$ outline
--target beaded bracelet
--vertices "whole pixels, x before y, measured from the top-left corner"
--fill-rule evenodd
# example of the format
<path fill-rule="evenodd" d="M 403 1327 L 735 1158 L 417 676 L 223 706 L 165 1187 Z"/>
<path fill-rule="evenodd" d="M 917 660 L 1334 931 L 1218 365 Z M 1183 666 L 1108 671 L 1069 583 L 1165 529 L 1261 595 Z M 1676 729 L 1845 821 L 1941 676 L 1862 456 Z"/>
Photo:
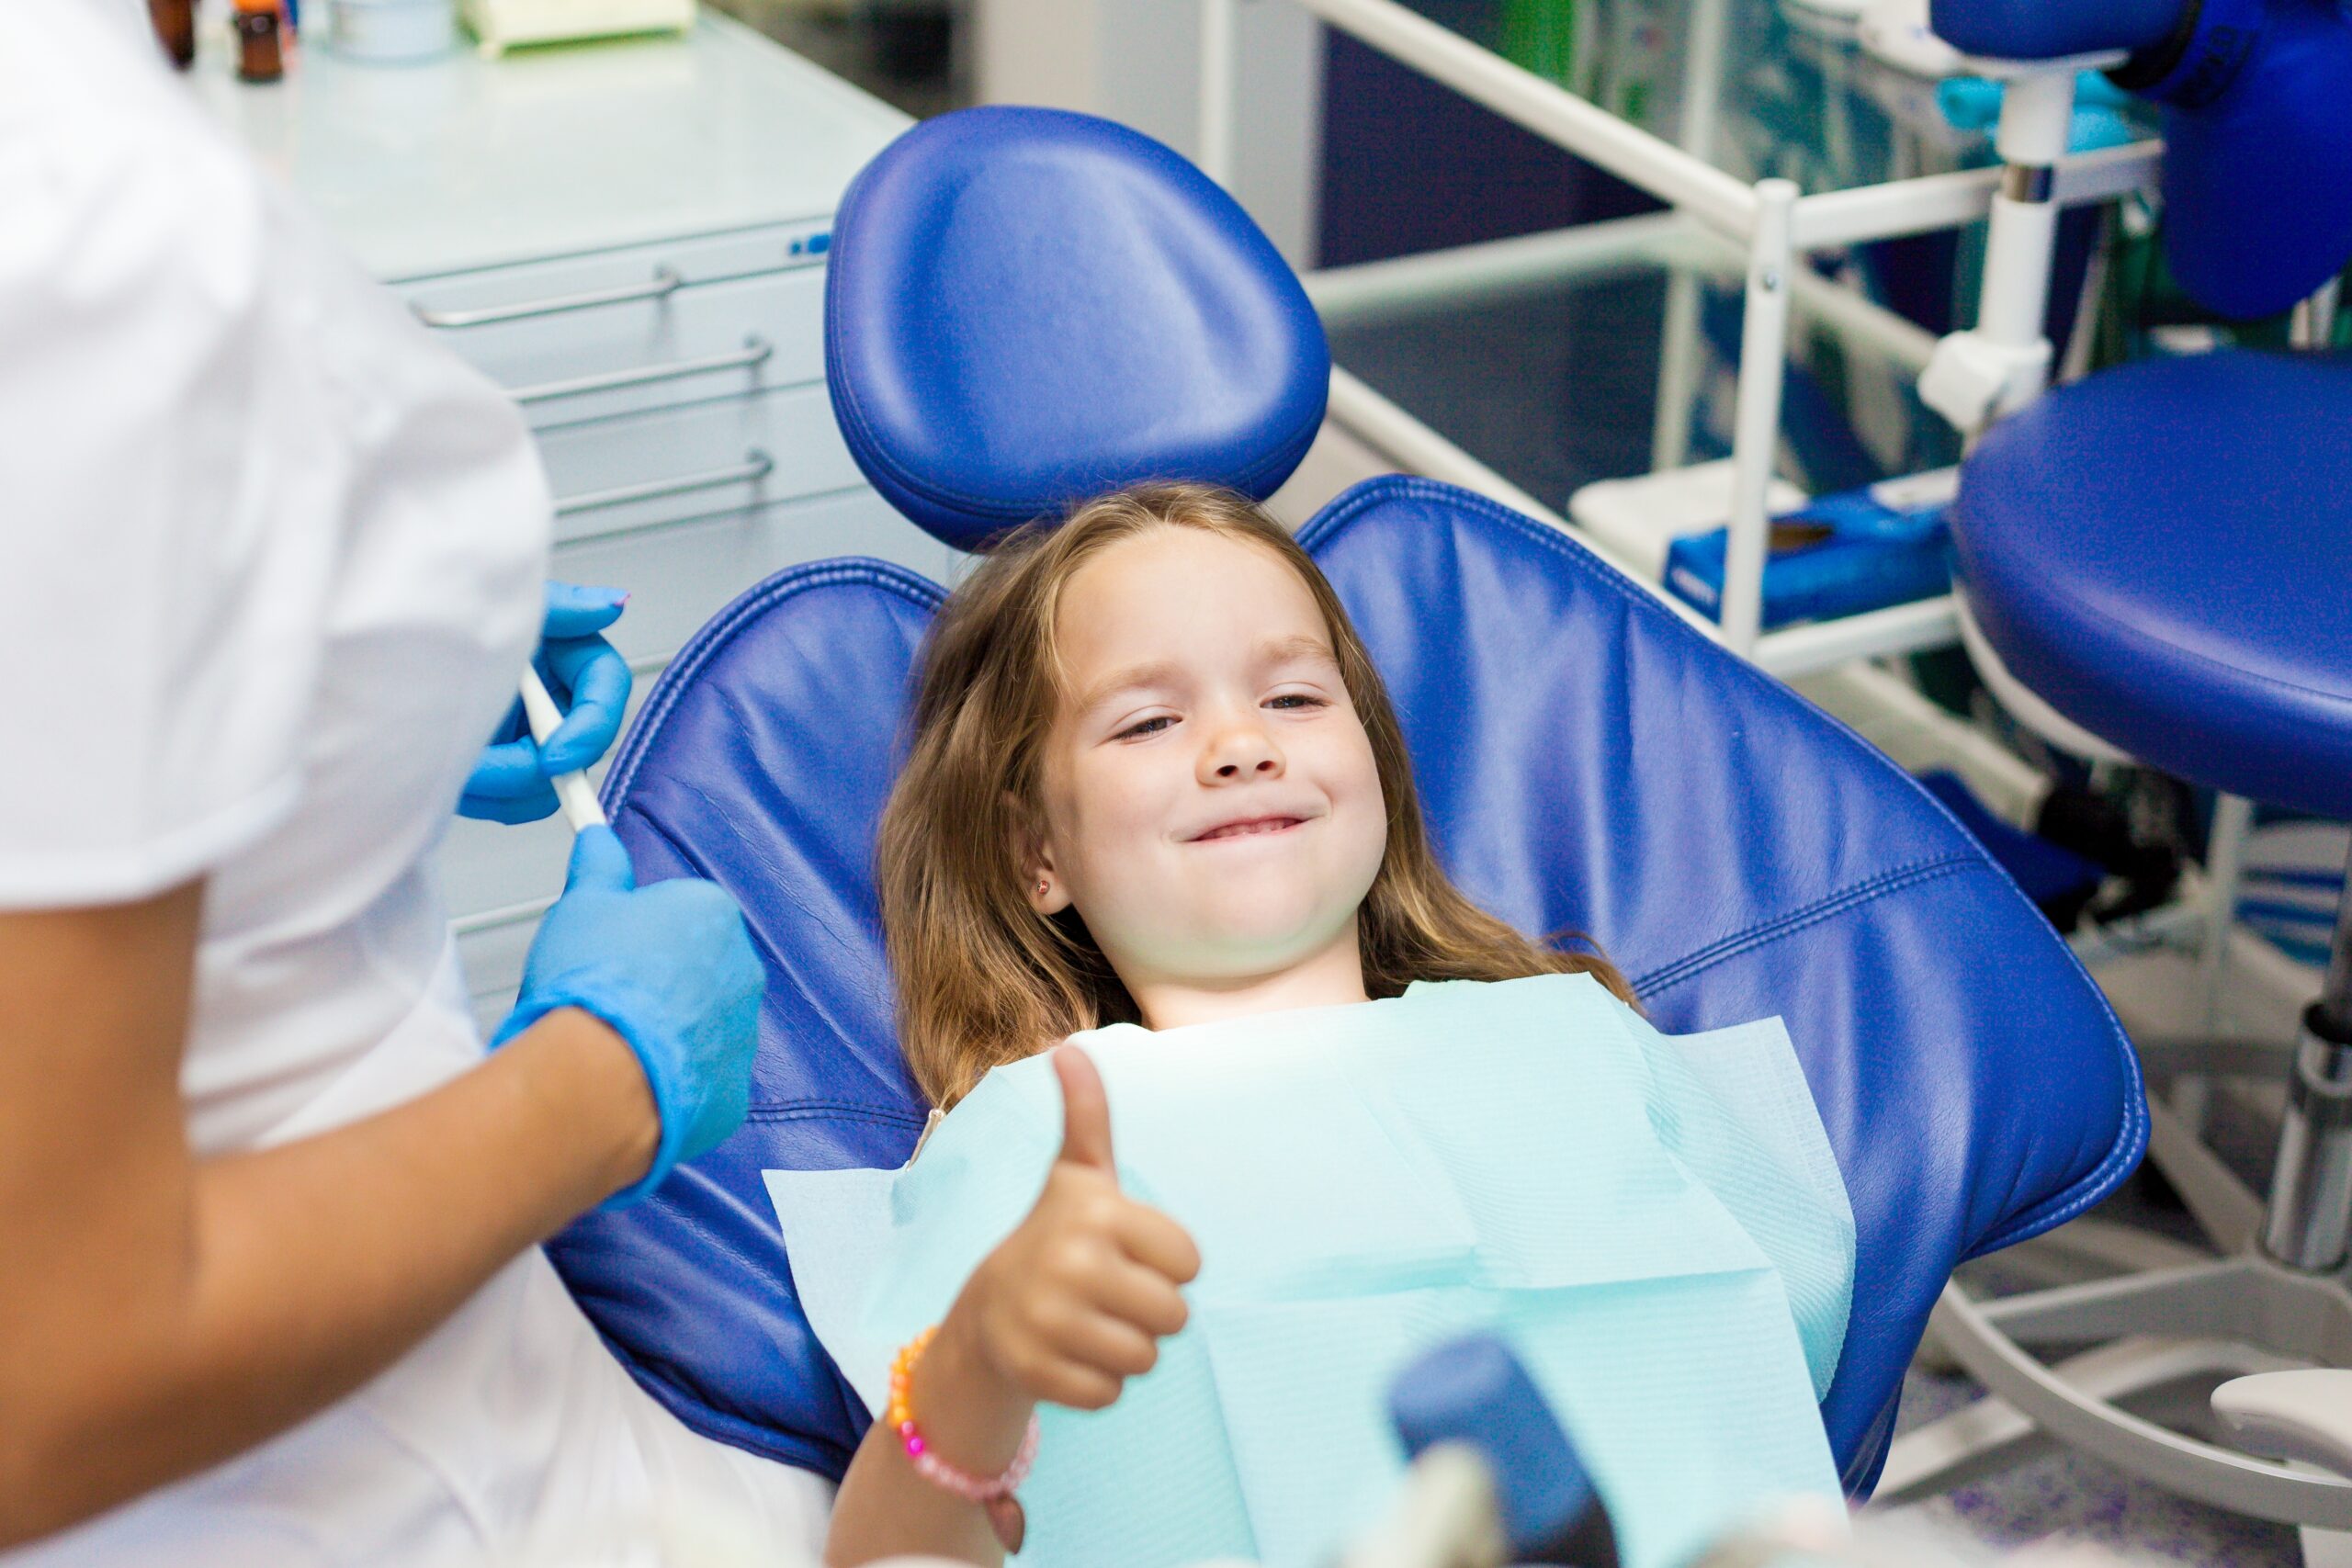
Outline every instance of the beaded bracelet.
<path fill-rule="evenodd" d="M 932 1451 L 913 1416 L 910 1390 L 912 1370 L 935 1336 L 936 1325 L 924 1330 L 898 1352 L 891 1365 L 886 1422 L 899 1437 L 910 1462 L 924 1481 L 983 1508 L 1001 1544 L 1008 1553 L 1019 1551 L 1026 1523 L 1014 1492 L 1025 1480 L 1036 1457 L 1040 1438 L 1040 1425 L 1034 1410 L 1015 1455 L 1001 1474 L 992 1478 L 975 1477 Z"/>

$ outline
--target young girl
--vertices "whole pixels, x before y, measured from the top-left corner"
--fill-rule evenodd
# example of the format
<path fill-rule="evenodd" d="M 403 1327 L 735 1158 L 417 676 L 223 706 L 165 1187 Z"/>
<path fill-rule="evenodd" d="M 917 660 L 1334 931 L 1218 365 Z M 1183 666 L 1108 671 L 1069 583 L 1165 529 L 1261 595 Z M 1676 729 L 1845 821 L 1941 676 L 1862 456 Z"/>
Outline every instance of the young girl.
<path fill-rule="evenodd" d="M 950 596 L 927 645 L 913 715 L 912 749 L 880 826 L 880 892 L 907 1062 L 933 1104 L 951 1111 L 991 1069 L 1047 1051 L 1069 1035 L 1122 1022 L 1157 1031 L 1398 997 L 1416 982 L 1587 974 L 1625 1003 L 1631 989 L 1605 957 L 1543 948 L 1474 906 L 1441 871 L 1423 830 L 1404 738 L 1368 654 L 1319 570 L 1278 523 L 1238 496 L 1204 486 L 1152 485 L 1083 504 L 1057 526 L 1015 532 Z M 1066 1114 L 1062 1148 L 1029 1215 L 975 1269 L 935 1329 L 899 1354 L 890 1395 L 840 1488 L 827 1556 L 837 1566 L 910 1551 L 989 1562 L 1018 1546 L 1023 1525 L 1009 1492 L 1034 1455 L 1039 1404 L 1102 1410 L 1159 1359 L 1160 1342 L 1182 1329 L 1201 1257 L 1184 1227 L 1120 1190 L 1102 1079 L 1083 1050 L 1054 1050 Z"/>

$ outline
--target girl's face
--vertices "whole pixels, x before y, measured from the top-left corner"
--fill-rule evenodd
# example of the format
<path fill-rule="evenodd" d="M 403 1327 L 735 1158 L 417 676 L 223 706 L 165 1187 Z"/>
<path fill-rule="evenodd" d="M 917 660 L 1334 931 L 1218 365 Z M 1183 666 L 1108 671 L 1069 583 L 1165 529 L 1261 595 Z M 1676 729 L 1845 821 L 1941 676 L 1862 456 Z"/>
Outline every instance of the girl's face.
<path fill-rule="evenodd" d="M 1235 987 L 1311 965 L 1358 974 L 1356 915 L 1385 852 L 1386 811 L 1370 743 L 1343 683 L 1322 614 L 1293 568 L 1265 548 L 1191 527 L 1167 526 L 1121 541 L 1091 558 L 1064 586 L 1056 624 L 1066 686 L 1041 759 L 1042 816 L 1028 897 L 1047 913 L 1072 905 L 1139 1003 L 1153 986 Z"/>

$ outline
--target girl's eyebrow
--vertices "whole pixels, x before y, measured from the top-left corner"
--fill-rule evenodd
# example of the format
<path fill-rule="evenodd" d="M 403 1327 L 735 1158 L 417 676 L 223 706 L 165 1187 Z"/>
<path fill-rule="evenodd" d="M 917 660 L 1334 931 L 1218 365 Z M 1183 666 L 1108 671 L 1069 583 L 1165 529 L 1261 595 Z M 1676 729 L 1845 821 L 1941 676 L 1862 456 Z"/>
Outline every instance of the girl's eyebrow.
<path fill-rule="evenodd" d="M 1091 685 L 1081 696 L 1073 711 L 1081 715 L 1090 713 L 1113 698 L 1133 690 L 1172 683 L 1179 675 L 1178 666 L 1171 660 L 1154 660 L 1130 666 L 1115 671 Z"/>
<path fill-rule="evenodd" d="M 1072 710 L 1079 715 L 1087 715 L 1114 698 L 1136 690 L 1178 683 L 1183 675 L 1181 666 L 1174 660 L 1150 660 L 1118 670 L 1090 686 Z M 1309 659 L 1337 665 L 1336 655 L 1323 639 L 1303 633 L 1268 640 L 1259 649 L 1260 663 L 1268 668 Z"/>
<path fill-rule="evenodd" d="M 1326 641 L 1309 634 L 1301 633 L 1268 641 L 1261 647 L 1261 661 L 1270 666 L 1304 660 L 1316 660 L 1337 665 L 1336 654 Z"/>

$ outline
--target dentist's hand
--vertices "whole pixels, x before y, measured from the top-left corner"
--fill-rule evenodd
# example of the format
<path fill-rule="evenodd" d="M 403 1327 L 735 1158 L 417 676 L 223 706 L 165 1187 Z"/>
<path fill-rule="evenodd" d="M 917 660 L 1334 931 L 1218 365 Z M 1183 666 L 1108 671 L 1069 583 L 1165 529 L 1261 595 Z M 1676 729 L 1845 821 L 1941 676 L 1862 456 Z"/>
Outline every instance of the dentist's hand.
<path fill-rule="evenodd" d="M 559 806 L 549 780 L 559 774 L 588 768 L 603 756 L 619 734 L 633 681 L 626 661 L 602 635 L 621 615 L 628 595 L 617 591 L 548 581 L 542 639 L 533 661 L 566 717 L 543 748 L 533 741 L 517 701 L 476 763 L 458 807 L 461 816 L 511 824 L 538 820 L 553 814 Z"/>
<path fill-rule="evenodd" d="M 712 882 L 683 877 L 637 888 L 627 851 L 608 827 L 582 831 L 574 845 L 565 893 L 548 911 L 526 959 L 518 1005 L 492 1041 L 493 1050 L 557 1008 L 577 1007 L 603 1021 L 628 1043 L 644 1071 L 661 1123 L 658 1148 L 645 1177 L 606 1202 L 609 1208 L 631 1203 L 657 1188 L 676 1164 L 707 1152 L 744 1120 L 764 975 L 734 898 Z"/>
<path fill-rule="evenodd" d="M 1003 1388 L 1024 1398 L 1084 1409 L 1107 1407 L 1118 1397 L 1125 1379 L 1147 1372 L 1157 1363 L 1159 1339 L 1182 1330 L 1188 1314 L 1179 1288 L 1197 1276 L 1201 1260 L 1193 1240 L 1173 1220 L 1120 1192 L 1114 1163 L 1108 1103 L 1098 1070 L 1081 1048 L 1063 1044 L 1053 1055 L 1065 1104 L 1065 1143 L 1031 1214 L 975 1271 L 942 1326 L 942 1337 L 958 1334 Z"/>

